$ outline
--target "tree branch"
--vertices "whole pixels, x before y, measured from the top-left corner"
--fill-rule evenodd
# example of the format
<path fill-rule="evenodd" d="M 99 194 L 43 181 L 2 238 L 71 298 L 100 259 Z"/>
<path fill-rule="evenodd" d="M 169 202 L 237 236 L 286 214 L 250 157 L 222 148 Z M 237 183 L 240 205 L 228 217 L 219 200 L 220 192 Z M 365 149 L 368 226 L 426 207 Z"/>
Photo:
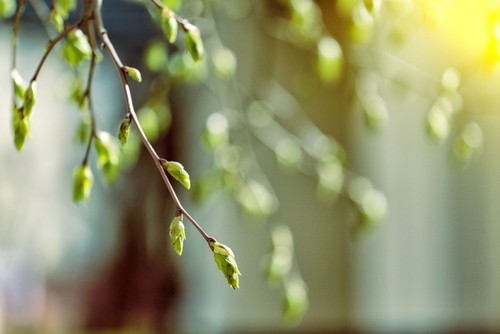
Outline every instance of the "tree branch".
<path fill-rule="evenodd" d="M 158 170 L 167 188 L 170 195 L 176 206 L 178 211 L 182 212 L 208 243 L 214 239 L 206 233 L 191 215 L 187 211 L 182 205 L 162 165 L 161 160 L 145 134 L 141 126 L 135 111 L 131 94 L 123 64 L 110 39 L 104 26 L 101 13 L 102 0 L 95 0 L 94 5 L 94 18 L 98 34 L 103 42 L 104 47 L 111 58 L 115 66 L 119 76 L 123 90 L 127 109 L 136 128 L 143 144 L 153 159 Z"/>

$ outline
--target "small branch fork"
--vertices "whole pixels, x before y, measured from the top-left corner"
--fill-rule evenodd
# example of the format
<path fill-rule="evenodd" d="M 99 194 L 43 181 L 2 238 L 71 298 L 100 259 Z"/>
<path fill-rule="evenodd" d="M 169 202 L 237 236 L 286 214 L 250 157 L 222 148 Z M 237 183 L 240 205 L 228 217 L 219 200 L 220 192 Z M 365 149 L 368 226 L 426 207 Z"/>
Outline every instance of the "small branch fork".
<path fill-rule="evenodd" d="M 85 91 L 83 93 L 82 98 L 87 100 L 91 117 L 92 131 L 85 153 L 84 164 L 87 162 L 93 138 L 96 134 L 95 123 L 91 101 L 91 88 L 96 59 L 96 34 L 102 42 L 101 47 L 105 49 L 115 66 L 122 86 L 127 109 L 136 128 L 143 144 L 152 158 L 161 176 L 176 207 L 177 214 L 182 213 L 193 225 L 207 242 L 210 248 L 212 248 L 211 244 L 215 239 L 206 233 L 203 229 L 182 205 L 161 163 L 161 159 L 147 138 L 138 119 L 134 106 L 133 101 L 124 66 L 109 37 L 103 23 L 101 11 L 103 0 L 85 0 L 84 13 L 80 20 L 75 23 L 66 26 L 64 30 L 54 37 L 49 40 L 44 53 L 29 83 L 35 82 L 47 58 L 57 43 L 65 38 L 73 29 L 85 28 L 92 50 L 88 75 Z M 15 60 L 16 56 L 17 37 L 21 18 L 24 9 L 24 0 L 18 0 L 13 30 L 12 61 L 11 66 L 13 70 L 16 66 Z M 159 8 L 162 8 L 161 2 L 151 0 L 153 4 Z M 179 18 L 182 27 L 184 22 Z"/>

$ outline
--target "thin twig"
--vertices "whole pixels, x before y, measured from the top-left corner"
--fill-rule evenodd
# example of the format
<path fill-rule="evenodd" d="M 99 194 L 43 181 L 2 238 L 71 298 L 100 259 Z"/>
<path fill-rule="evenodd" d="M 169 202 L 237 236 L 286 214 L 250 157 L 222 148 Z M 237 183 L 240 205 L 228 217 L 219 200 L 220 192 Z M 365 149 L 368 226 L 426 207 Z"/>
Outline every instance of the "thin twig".
<path fill-rule="evenodd" d="M 81 20 L 65 28 L 65 30 L 58 34 L 54 39 L 50 39 L 47 45 L 44 53 L 29 83 L 35 82 L 47 58 L 53 49 L 56 44 L 61 40 L 68 35 L 69 32 L 77 28 L 78 28 L 91 18 L 91 17 L 84 16 Z"/>
<path fill-rule="evenodd" d="M 102 0 L 95 0 L 94 5 L 94 18 L 98 33 L 103 43 L 105 48 L 112 60 L 117 70 L 123 89 L 126 105 L 132 121 L 137 129 L 140 138 L 146 148 L 153 159 L 158 170 L 168 190 L 170 195 L 176 206 L 178 211 L 182 212 L 208 243 L 214 239 L 208 235 L 182 205 L 162 165 L 161 160 L 145 134 L 140 124 L 135 111 L 131 94 L 126 75 L 124 70 L 124 66 L 111 41 L 104 26 L 101 13 Z"/>

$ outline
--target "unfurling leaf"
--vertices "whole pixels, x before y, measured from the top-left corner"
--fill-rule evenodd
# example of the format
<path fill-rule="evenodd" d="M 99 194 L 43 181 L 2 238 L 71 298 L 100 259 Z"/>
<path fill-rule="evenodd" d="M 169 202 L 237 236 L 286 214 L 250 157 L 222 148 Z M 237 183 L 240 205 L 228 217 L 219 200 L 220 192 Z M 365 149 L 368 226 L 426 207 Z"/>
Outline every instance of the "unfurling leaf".
<path fill-rule="evenodd" d="M 189 175 L 186 171 L 181 163 L 173 161 L 169 161 L 162 159 L 162 165 L 173 178 L 182 184 L 185 188 L 190 189 L 191 184 L 190 183 L 190 179 Z"/>
<path fill-rule="evenodd" d="M 60 11 L 54 8 L 50 12 L 50 19 L 53 25 L 57 32 L 61 33 L 64 29 L 64 18 L 61 14 Z"/>
<path fill-rule="evenodd" d="M 119 138 L 121 144 L 124 145 L 127 143 L 128 136 L 129 136 L 131 120 L 131 116 L 129 112 L 123 120 L 120 125 L 118 135 L 118 140 Z"/>
<path fill-rule="evenodd" d="M 14 93 L 16 97 L 20 99 L 24 99 L 24 95 L 26 91 L 26 83 L 21 76 L 17 70 L 18 69 L 12 69 L 11 74 L 11 78 L 13 83 Z"/>
<path fill-rule="evenodd" d="M 123 66 L 123 69 L 127 75 L 131 77 L 134 80 L 138 82 L 142 82 L 142 78 L 141 74 L 139 70 L 133 67 L 125 66 Z"/>
<path fill-rule="evenodd" d="M 14 106 L 13 110 L 12 121 L 14 136 L 14 143 L 17 150 L 20 152 L 29 134 L 30 130 L 30 123 L 29 116 L 28 118 L 21 107 L 21 109 Z"/>
<path fill-rule="evenodd" d="M 188 51 L 192 58 L 195 62 L 199 62 L 203 58 L 204 52 L 204 47 L 199 28 L 192 24 L 188 22 L 184 22 L 183 27 L 185 31 L 185 41 L 186 47 Z"/>
<path fill-rule="evenodd" d="M 241 273 L 238 268 L 235 258 L 234 254 L 231 249 L 227 246 L 223 244 L 218 243 L 215 239 L 211 239 L 209 242 L 210 247 L 213 251 L 214 255 L 214 259 L 219 269 L 224 275 L 230 286 L 234 289 L 239 288 L 239 277 Z"/>
<path fill-rule="evenodd" d="M 185 229 L 184 225 L 182 221 L 183 216 L 182 213 L 176 216 L 175 216 L 170 225 L 169 230 L 169 234 L 173 247 L 175 251 L 179 256 L 182 255 L 183 247 L 183 243 L 185 239 L 186 241 Z"/>
<path fill-rule="evenodd" d="M 91 57 L 92 53 L 92 49 L 88 40 L 87 36 L 79 29 L 75 29 L 68 33 L 67 39 L 63 47 L 63 56 L 70 66 L 75 67 L 82 61 Z"/>
<path fill-rule="evenodd" d="M 90 167 L 86 163 L 76 167 L 73 172 L 73 200 L 75 203 L 82 202 L 86 202 L 89 198 L 93 182 L 93 174 Z"/>
<path fill-rule="evenodd" d="M 161 24 L 162 28 L 165 35 L 169 43 L 174 43 L 176 39 L 178 30 L 178 23 L 175 17 L 175 13 L 168 8 L 166 8 L 162 11 Z"/>
<path fill-rule="evenodd" d="M 69 12 L 70 12 L 75 9 L 77 5 L 77 1 L 75 0 L 56 0 L 55 3 L 55 5 L 62 16 L 66 18 L 69 14 Z"/>
<path fill-rule="evenodd" d="M 305 283 L 301 279 L 297 278 L 293 278 L 286 282 L 285 287 L 283 305 L 283 320 L 289 323 L 297 323 L 302 318 L 308 307 L 308 298 L 307 289 Z"/>
<path fill-rule="evenodd" d="M 24 104 L 23 106 L 25 115 L 28 117 L 30 116 L 34 105 L 36 101 L 36 81 L 32 81 L 28 87 L 24 95 Z"/>
<path fill-rule="evenodd" d="M 119 157 L 119 151 L 118 144 L 115 138 L 106 132 L 101 132 L 97 134 L 95 141 L 95 146 L 97 154 L 97 161 L 98 165 L 104 176 L 107 182 L 111 183 L 116 180 L 120 170 Z"/>

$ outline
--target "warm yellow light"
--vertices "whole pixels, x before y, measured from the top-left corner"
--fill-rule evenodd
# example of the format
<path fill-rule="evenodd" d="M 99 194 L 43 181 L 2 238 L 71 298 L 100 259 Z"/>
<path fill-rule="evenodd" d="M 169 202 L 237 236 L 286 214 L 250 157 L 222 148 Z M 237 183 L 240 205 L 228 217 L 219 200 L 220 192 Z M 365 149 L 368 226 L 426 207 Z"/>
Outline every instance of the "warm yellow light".
<path fill-rule="evenodd" d="M 477 61 L 488 67 L 494 66 L 500 64 L 500 0 L 418 0 L 419 6 L 424 23 L 435 30 L 437 34 L 441 34 L 449 47 L 451 52 L 461 55 L 464 61 Z"/>

